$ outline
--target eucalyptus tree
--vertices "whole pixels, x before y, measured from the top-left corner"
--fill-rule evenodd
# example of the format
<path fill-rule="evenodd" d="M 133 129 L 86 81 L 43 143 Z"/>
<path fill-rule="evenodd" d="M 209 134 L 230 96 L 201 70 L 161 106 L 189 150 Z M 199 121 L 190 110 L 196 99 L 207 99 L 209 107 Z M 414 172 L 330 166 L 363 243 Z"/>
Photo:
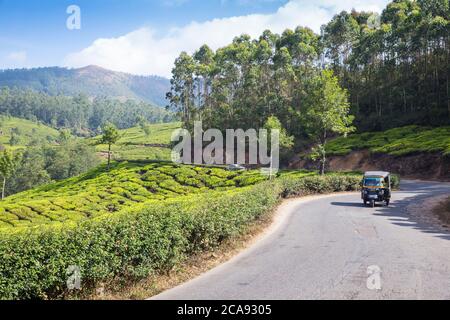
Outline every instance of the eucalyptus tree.
<path fill-rule="evenodd" d="M 202 120 L 207 121 L 206 126 L 210 125 L 211 114 L 213 106 L 212 106 L 209 95 L 211 90 L 212 80 L 214 76 L 215 67 L 214 60 L 215 53 L 211 48 L 204 44 L 199 50 L 194 53 L 193 57 L 195 64 L 195 75 L 197 94 L 197 105 L 201 110 L 203 114 Z"/>
<path fill-rule="evenodd" d="M 194 59 L 188 54 L 183 51 L 175 61 L 174 67 L 172 71 L 171 90 L 167 96 L 171 106 L 181 115 L 182 122 L 187 126 L 194 118 L 195 108 L 194 95 L 195 83 L 194 79 L 195 65 Z"/>
<path fill-rule="evenodd" d="M 303 119 L 303 124 L 308 134 L 317 145 L 312 155 L 321 162 L 321 174 L 325 174 L 326 162 L 326 145 L 329 139 L 337 135 L 346 135 L 356 130 L 352 125 L 354 118 L 350 113 L 350 108 L 347 91 L 340 87 L 337 77 L 333 75 L 333 70 L 324 70 L 308 81 L 308 90 L 309 94 L 306 100 L 306 108 L 302 115 Z"/>

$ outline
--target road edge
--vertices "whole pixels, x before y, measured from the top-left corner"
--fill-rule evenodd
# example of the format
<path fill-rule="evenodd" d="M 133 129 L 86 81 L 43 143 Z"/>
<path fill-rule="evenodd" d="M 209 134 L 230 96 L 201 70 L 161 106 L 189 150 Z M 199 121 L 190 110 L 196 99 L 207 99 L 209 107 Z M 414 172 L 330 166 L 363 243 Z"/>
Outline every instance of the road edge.
<path fill-rule="evenodd" d="M 204 277 L 219 272 L 224 268 L 238 260 L 253 250 L 263 241 L 267 239 L 277 231 L 285 224 L 288 223 L 289 218 L 291 217 L 296 207 L 312 201 L 329 198 L 339 195 L 349 195 L 347 196 L 358 194 L 358 192 L 334 192 L 336 193 L 324 194 L 320 194 L 297 197 L 289 198 L 285 199 L 277 206 L 272 215 L 272 221 L 265 229 L 249 241 L 247 245 L 244 247 L 236 254 L 226 261 L 198 275 L 197 276 L 174 287 L 166 290 L 154 296 L 150 297 L 144 300 L 164 300 L 164 295 L 177 290 L 184 286 L 200 281 Z"/>

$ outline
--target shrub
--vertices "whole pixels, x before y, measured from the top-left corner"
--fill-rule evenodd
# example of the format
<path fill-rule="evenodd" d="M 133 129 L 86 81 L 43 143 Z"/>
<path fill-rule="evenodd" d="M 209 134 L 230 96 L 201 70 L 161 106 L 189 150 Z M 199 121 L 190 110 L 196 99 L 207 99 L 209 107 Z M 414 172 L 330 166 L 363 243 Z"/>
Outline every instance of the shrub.
<path fill-rule="evenodd" d="M 391 187 L 394 189 L 399 189 L 400 185 L 400 176 L 398 175 L 391 175 Z"/>
<path fill-rule="evenodd" d="M 332 174 L 334 175 L 318 176 L 309 176 L 299 179 L 293 178 L 289 176 L 282 179 L 283 185 L 283 197 L 300 196 L 317 193 L 324 193 L 344 191 L 355 191 L 359 189 L 362 177 L 359 175 L 340 175 Z"/>

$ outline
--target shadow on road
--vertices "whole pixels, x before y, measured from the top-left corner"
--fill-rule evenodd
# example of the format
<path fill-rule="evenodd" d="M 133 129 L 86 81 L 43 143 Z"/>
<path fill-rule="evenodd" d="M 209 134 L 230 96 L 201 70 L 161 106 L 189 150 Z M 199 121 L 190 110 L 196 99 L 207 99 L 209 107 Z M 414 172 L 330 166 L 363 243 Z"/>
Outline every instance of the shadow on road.
<path fill-rule="evenodd" d="M 336 206 L 349 207 L 365 207 L 363 203 L 349 202 L 333 202 L 330 204 Z"/>
<path fill-rule="evenodd" d="M 408 209 L 410 207 L 419 205 L 428 198 L 444 195 L 450 195 L 450 184 L 448 183 L 422 182 L 418 181 L 406 181 L 402 183 L 401 191 L 396 192 L 394 193 L 391 205 L 387 207 L 381 204 L 377 204 L 374 215 L 388 217 L 393 224 L 403 227 L 413 228 L 425 233 L 433 234 L 435 236 L 443 239 L 450 240 L 450 233 L 441 226 L 426 222 L 423 216 L 417 215 L 411 215 Z M 337 206 L 358 207 L 365 207 L 362 203 L 348 202 L 334 202 L 330 204 Z M 400 199 L 395 197 L 396 194 L 404 196 Z"/>

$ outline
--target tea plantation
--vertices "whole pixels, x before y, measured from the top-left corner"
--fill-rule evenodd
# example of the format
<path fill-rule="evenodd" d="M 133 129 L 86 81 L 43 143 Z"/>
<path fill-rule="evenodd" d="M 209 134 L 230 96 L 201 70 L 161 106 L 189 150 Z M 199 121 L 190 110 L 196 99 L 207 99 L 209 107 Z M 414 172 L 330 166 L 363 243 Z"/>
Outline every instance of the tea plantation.
<path fill-rule="evenodd" d="M 5 229 L 38 226 L 45 224 L 54 224 L 72 222 L 93 218 L 107 214 L 111 215 L 126 208 L 130 209 L 151 201 L 157 201 L 192 194 L 201 193 L 214 190 L 224 190 L 252 185 L 266 179 L 257 171 L 246 171 L 232 172 L 219 168 L 214 168 L 176 165 L 172 163 L 140 163 L 124 162 L 115 164 L 109 173 L 103 166 L 81 176 L 14 195 L 0 202 L 0 230 Z"/>
<path fill-rule="evenodd" d="M 115 159 L 128 160 L 170 160 L 170 154 L 171 150 L 167 147 L 170 143 L 172 133 L 182 125 L 180 123 L 174 122 L 175 123 L 153 124 L 148 125 L 150 132 L 147 136 L 140 126 L 127 129 L 120 130 L 120 139 L 116 144 L 112 146 L 113 155 Z M 106 152 L 108 148 L 106 145 L 96 145 L 96 152 Z M 89 139 L 92 144 L 96 144 L 100 137 L 94 137 L 96 138 Z"/>
<path fill-rule="evenodd" d="M 329 155 L 345 155 L 355 150 L 368 149 L 372 152 L 377 153 L 384 153 L 394 155 L 404 155 L 421 152 L 436 152 L 445 155 L 450 155 L 450 126 L 434 128 L 415 126 L 397 128 L 382 132 L 365 133 L 352 135 L 335 139 L 329 142 L 327 146 L 327 151 Z"/>

